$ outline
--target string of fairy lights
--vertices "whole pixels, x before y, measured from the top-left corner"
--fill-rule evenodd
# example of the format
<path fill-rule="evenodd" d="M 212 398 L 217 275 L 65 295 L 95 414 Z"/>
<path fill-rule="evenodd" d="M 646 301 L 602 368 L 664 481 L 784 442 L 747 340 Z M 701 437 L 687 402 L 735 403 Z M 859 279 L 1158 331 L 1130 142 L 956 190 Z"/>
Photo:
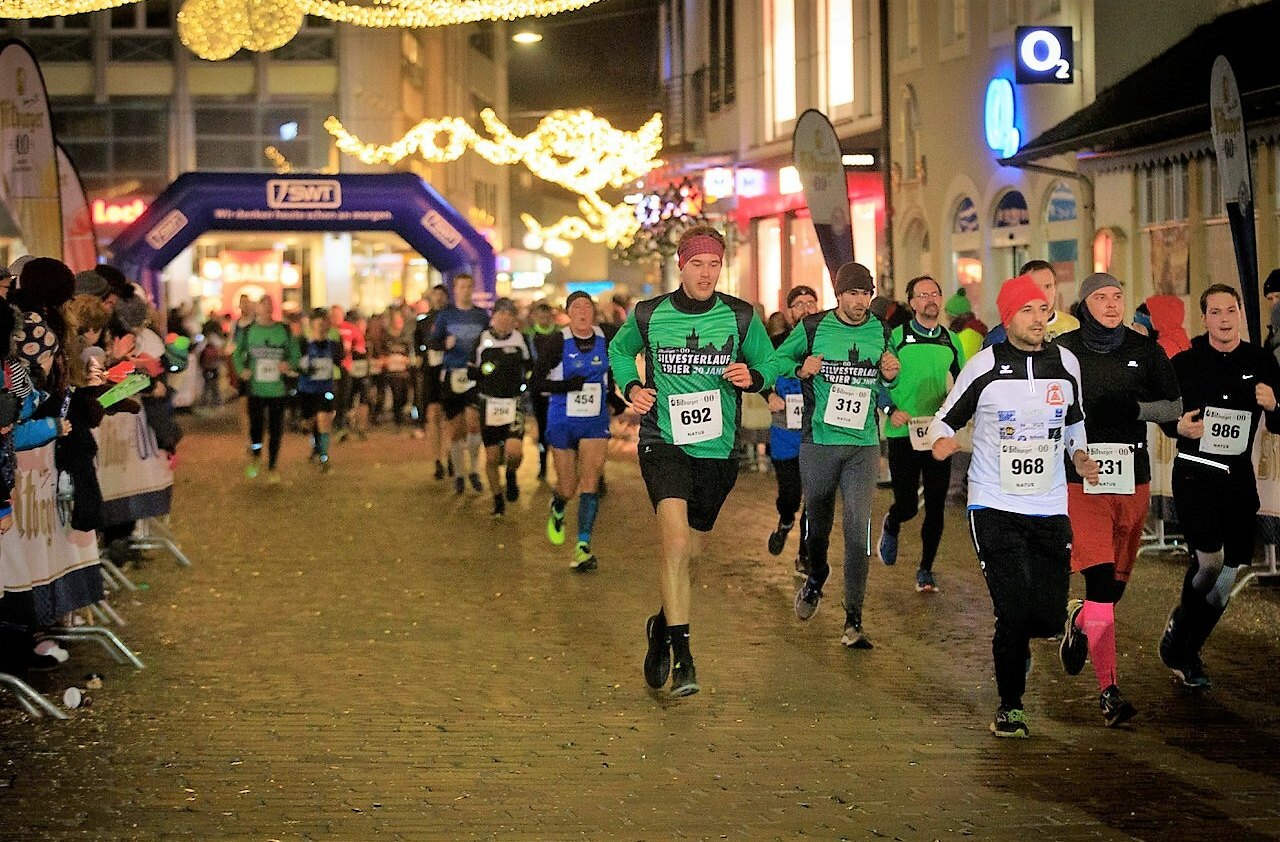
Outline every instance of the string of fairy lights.
<path fill-rule="evenodd" d="M 185 0 L 178 14 L 178 31 L 181 42 L 199 56 L 212 61 L 228 59 L 242 48 L 262 52 L 273 50 L 285 45 L 297 34 L 307 13 L 341 23 L 370 28 L 419 28 L 552 15 L 584 8 L 601 0 L 379 0 L 367 5 L 336 0 Z M 128 5 L 140 0 L 0 0 L 0 18 L 25 19 L 83 14 Z"/>
<path fill-rule="evenodd" d="M 656 113 L 635 132 L 621 130 L 587 110 L 557 110 L 542 118 L 530 135 L 516 136 L 490 108 L 480 112 L 487 138 L 461 118 L 451 117 L 423 120 L 390 145 L 366 143 L 348 131 L 335 116 L 324 123 L 340 151 L 367 164 L 396 164 L 413 154 L 432 164 L 458 160 L 468 149 L 496 165 L 522 164 L 538 177 L 578 194 L 580 216 L 567 216 L 545 227 L 527 213 L 520 217 L 535 240 L 550 242 L 583 239 L 612 248 L 628 246 L 641 225 L 632 207 L 624 203 L 613 205 L 599 195 L 606 188 L 621 188 L 642 178 L 664 163 L 657 157 L 662 147 L 662 116 Z"/>

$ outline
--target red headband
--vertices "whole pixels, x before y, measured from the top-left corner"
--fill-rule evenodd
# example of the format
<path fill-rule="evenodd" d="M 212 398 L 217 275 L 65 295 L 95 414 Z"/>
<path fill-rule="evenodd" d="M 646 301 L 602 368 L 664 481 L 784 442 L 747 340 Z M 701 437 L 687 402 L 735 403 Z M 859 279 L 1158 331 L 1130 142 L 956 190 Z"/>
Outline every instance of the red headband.
<path fill-rule="evenodd" d="M 678 267 L 682 269 L 688 260 L 697 255 L 706 254 L 712 254 L 723 259 L 724 251 L 724 245 L 712 235 L 698 234 L 687 239 L 678 249 Z"/>

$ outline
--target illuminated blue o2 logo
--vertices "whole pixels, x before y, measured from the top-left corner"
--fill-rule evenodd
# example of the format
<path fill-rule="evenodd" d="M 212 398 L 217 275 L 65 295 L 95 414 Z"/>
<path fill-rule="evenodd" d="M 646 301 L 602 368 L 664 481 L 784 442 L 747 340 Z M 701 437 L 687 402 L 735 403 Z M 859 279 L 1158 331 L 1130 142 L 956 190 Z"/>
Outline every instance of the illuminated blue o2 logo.
<path fill-rule="evenodd" d="M 999 153 L 1002 158 L 1010 157 L 1018 150 L 1021 140 L 1019 131 L 1015 125 L 1014 85 L 1007 79 L 998 77 L 991 80 L 987 88 L 985 101 L 984 118 L 985 140 L 990 149 Z"/>

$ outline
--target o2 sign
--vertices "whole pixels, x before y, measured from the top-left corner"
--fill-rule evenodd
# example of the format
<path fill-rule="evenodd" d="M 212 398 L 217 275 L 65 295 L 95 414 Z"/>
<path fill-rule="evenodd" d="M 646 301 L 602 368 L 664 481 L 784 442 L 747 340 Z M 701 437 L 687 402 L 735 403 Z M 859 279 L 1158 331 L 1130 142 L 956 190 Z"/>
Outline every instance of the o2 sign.
<path fill-rule="evenodd" d="M 1071 27 L 1053 26 L 1038 27 L 1017 27 L 1015 31 L 1015 77 L 1017 84 L 1071 84 L 1074 79 L 1074 53 Z"/>
<path fill-rule="evenodd" d="M 996 77 L 991 80 L 987 87 L 984 110 L 984 125 L 985 139 L 989 148 L 1006 158 L 1014 154 L 1020 146 L 1020 133 L 1015 124 L 1015 111 L 1014 88 L 1007 78 Z"/>

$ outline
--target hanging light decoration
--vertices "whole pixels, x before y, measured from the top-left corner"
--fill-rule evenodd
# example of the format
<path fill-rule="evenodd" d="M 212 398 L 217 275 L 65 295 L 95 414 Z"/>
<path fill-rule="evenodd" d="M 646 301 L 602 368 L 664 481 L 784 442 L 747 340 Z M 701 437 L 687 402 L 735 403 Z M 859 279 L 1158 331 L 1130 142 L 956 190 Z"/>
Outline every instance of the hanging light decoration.
<path fill-rule="evenodd" d="M 395 142 L 385 145 L 365 143 L 349 132 L 335 116 L 324 122 L 340 151 L 369 164 L 395 164 L 415 153 L 432 164 L 458 160 L 468 148 L 497 165 L 523 164 L 538 177 L 578 194 L 581 216 L 568 216 L 545 228 L 527 214 L 521 217 L 529 231 L 543 240 L 585 239 L 614 248 L 628 244 L 640 226 L 633 208 L 626 204 L 612 205 L 598 196 L 601 189 L 622 187 L 642 177 L 663 163 L 657 156 L 662 146 L 662 117 L 657 113 L 636 132 L 621 131 L 588 110 L 556 111 L 543 118 L 531 134 L 519 138 L 488 108 L 480 114 L 489 137 L 481 136 L 466 121 L 455 117 L 423 120 Z"/>
<path fill-rule="evenodd" d="M 398 0 L 376 0 L 369 6 L 337 0 L 185 0 L 178 15 L 179 39 L 198 56 L 210 60 L 224 60 L 242 48 L 266 52 L 287 44 L 297 33 L 306 14 L 363 27 L 382 28 L 416 28 L 445 26 L 489 20 L 512 20 L 524 17 L 541 17 L 584 8 L 601 0 Z M 25 19 L 82 14 L 127 5 L 140 0 L 0 0 L 0 19 Z"/>

